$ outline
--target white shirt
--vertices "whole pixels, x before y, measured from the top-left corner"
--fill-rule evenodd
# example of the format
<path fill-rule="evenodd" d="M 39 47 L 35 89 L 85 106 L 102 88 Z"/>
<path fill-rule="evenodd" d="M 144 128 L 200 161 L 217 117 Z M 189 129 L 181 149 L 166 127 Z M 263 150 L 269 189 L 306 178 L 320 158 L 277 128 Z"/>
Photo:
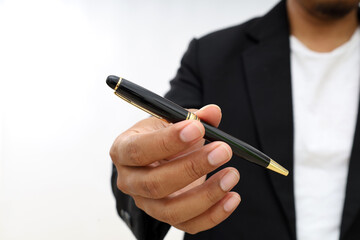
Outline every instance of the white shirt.
<path fill-rule="evenodd" d="M 294 118 L 294 181 L 297 236 L 298 240 L 317 240 L 321 239 L 332 240 L 339 240 L 341 219 L 344 201 L 347 176 L 350 156 L 355 128 L 358 107 L 360 54 L 360 32 L 358 28 L 357 30 L 348 42 L 328 53 L 318 53 L 309 49 L 293 36 L 290 37 L 291 55 L 291 66 Z"/>

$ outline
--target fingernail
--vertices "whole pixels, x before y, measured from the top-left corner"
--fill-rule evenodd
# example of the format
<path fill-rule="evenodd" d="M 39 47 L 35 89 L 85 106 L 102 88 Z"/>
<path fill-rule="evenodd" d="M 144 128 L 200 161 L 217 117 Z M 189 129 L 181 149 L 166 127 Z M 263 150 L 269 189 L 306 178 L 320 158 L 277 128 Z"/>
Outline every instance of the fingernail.
<path fill-rule="evenodd" d="M 222 145 L 221 145 L 217 147 L 208 154 L 208 161 L 211 165 L 215 166 L 220 164 L 220 163 L 224 162 L 230 158 L 231 156 L 231 154 L 227 148 Z"/>
<path fill-rule="evenodd" d="M 231 198 L 226 201 L 223 207 L 226 212 L 230 212 L 234 210 L 234 208 L 235 208 L 239 205 L 240 201 L 240 198 L 237 196 L 232 196 Z"/>
<path fill-rule="evenodd" d="M 239 176 L 238 175 L 235 171 L 231 170 L 221 179 L 220 184 L 220 186 L 223 191 L 229 191 L 232 187 L 236 185 L 236 184 L 239 180 Z"/>
<path fill-rule="evenodd" d="M 183 142 L 190 142 L 196 139 L 201 137 L 203 134 L 202 129 L 196 124 L 198 123 L 193 122 L 186 126 L 180 133 L 180 137 Z"/>

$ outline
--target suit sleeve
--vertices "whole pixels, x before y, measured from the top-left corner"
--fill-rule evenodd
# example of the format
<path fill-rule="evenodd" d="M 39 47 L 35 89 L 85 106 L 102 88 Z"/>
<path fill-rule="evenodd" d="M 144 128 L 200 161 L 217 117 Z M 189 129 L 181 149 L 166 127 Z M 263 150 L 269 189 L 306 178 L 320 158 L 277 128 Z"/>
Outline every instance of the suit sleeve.
<path fill-rule="evenodd" d="M 138 208 L 136 206 L 133 199 L 129 196 L 121 192 L 117 187 L 117 172 L 115 166 L 113 165 L 111 181 L 113 193 L 116 199 L 116 205 L 117 211 L 122 220 L 126 223 L 138 240 L 160 240 L 164 238 L 170 227 L 170 225 L 159 221 L 149 216 L 145 212 Z M 201 83 L 198 72 L 197 65 L 197 40 L 193 39 L 191 42 L 188 49 L 181 60 L 181 65 L 175 77 L 170 83 L 171 88 L 165 96 L 167 98 L 186 108 L 200 108 L 202 105 L 202 96 Z"/>
<path fill-rule="evenodd" d="M 164 97 L 186 108 L 201 108 L 203 105 L 203 93 L 202 82 L 200 74 L 200 69 L 198 61 L 198 40 L 194 39 L 190 43 L 188 49 L 184 55 L 181 61 L 181 65 L 177 72 L 176 76 L 170 83 L 171 87 L 169 91 Z"/>

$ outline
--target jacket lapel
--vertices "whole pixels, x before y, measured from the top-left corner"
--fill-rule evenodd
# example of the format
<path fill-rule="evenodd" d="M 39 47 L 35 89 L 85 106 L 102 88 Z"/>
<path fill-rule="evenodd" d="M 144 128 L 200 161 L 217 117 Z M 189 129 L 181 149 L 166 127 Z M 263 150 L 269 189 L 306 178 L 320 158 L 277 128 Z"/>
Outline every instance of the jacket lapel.
<path fill-rule="evenodd" d="M 294 240 L 295 238 L 295 214 L 293 180 L 293 121 L 290 66 L 289 30 L 287 19 L 285 0 L 282 1 L 259 22 L 252 26 L 248 31 L 249 35 L 255 42 L 254 46 L 243 53 L 243 59 L 250 99 L 254 113 L 261 149 L 267 154 L 290 171 L 289 176 L 285 177 L 269 171 L 268 174 L 278 200 L 285 217 L 289 223 L 289 230 Z"/>
<path fill-rule="evenodd" d="M 349 167 L 346 190 L 344 206 L 342 218 L 341 228 L 340 235 L 340 239 L 344 238 L 349 230 L 355 219 L 358 215 L 360 207 L 360 118 L 359 114 L 360 108 L 360 103 L 359 107 L 357 120 L 355 133 Z"/>
<path fill-rule="evenodd" d="M 346 235 L 359 213 L 360 207 L 360 146 L 360 104 L 359 102 L 357 120 L 355 132 L 352 149 L 349 166 L 347 181 L 345 196 L 344 206 L 342 215 L 342 219 L 340 233 L 340 239 L 344 239 Z M 360 22 L 360 9 L 358 9 L 358 18 Z"/>
<path fill-rule="evenodd" d="M 343 239 L 350 228 L 355 219 L 359 212 L 360 206 L 360 172 L 360 128 L 359 109 L 358 111 L 358 117 L 356 125 L 355 135 L 351 154 L 346 189 L 345 200 L 342 218 L 340 233 L 340 239 Z"/>

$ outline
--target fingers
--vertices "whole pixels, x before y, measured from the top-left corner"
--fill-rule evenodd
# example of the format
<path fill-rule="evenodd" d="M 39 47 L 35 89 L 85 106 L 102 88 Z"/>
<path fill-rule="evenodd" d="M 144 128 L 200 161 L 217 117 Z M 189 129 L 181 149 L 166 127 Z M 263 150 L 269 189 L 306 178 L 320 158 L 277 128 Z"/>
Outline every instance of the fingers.
<path fill-rule="evenodd" d="M 189 121 L 184 121 L 170 125 L 168 127 L 149 132 L 132 134 L 127 136 L 118 138 L 115 142 L 110 152 L 112 159 L 117 161 L 117 164 L 132 166 L 145 166 L 153 162 L 164 159 L 188 148 L 195 143 L 201 140 L 205 132 L 203 125 L 199 121 L 191 120 Z"/>
<path fill-rule="evenodd" d="M 217 225 L 229 217 L 239 204 L 241 200 L 240 195 L 234 192 L 228 192 L 224 198 L 212 207 L 202 214 L 188 221 L 175 225 L 175 227 L 191 234 L 195 234 L 202 231 L 209 229 Z"/>
<path fill-rule="evenodd" d="M 197 121 L 184 121 L 174 124 L 167 124 L 155 118 L 149 118 L 138 123 L 132 128 L 117 138 L 112 147 L 110 153 L 115 165 L 141 166 L 145 166 L 159 160 L 166 159 L 171 156 L 175 155 L 193 146 L 196 142 L 203 141 L 202 138 L 205 132 L 203 125 Z M 221 111 L 219 107 L 215 105 L 209 105 L 196 112 L 200 118 L 212 125 L 217 126 L 221 119 Z"/>
<path fill-rule="evenodd" d="M 232 155 L 231 149 L 227 144 L 220 142 L 213 142 L 203 147 L 199 150 L 195 151 L 170 162 L 161 165 L 154 168 L 122 167 L 118 168 L 118 186 L 121 190 L 130 195 L 156 199 L 162 198 L 184 187 L 217 168 L 231 159 Z"/>
<path fill-rule="evenodd" d="M 156 216 L 158 220 L 166 222 L 180 229 L 185 230 L 190 233 L 194 233 L 197 231 L 201 231 L 213 227 L 228 217 L 235 208 L 240 203 L 240 197 L 235 193 L 227 193 L 239 182 L 239 173 L 233 168 L 227 168 L 215 174 L 203 184 L 192 189 L 182 194 L 172 198 L 165 198 L 160 200 L 150 199 L 139 197 L 135 197 L 136 204 L 151 216 Z"/>
<path fill-rule="evenodd" d="M 213 142 L 203 147 L 205 130 L 201 122 L 192 120 L 184 121 L 174 124 L 169 124 L 154 118 L 150 118 L 139 122 L 130 129 L 119 136 L 112 146 L 110 154 L 118 172 L 118 188 L 123 192 L 132 196 L 138 207 L 144 210 L 151 216 L 190 233 L 195 233 L 213 227 L 228 217 L 240 202 L 239 194 L 228 192 L 239 182 L 239 175 L 236 169 L 228 168 L 221 170 L 205 182 L 205 175 L 214 170 L 230 160 L 232 156 L 231 148 L 225 142 Z M 195 112 L 205 122 L 217 127 L 221 119 L 221 113 L 220 108 L 214 105 L 209 105 Z"/>

